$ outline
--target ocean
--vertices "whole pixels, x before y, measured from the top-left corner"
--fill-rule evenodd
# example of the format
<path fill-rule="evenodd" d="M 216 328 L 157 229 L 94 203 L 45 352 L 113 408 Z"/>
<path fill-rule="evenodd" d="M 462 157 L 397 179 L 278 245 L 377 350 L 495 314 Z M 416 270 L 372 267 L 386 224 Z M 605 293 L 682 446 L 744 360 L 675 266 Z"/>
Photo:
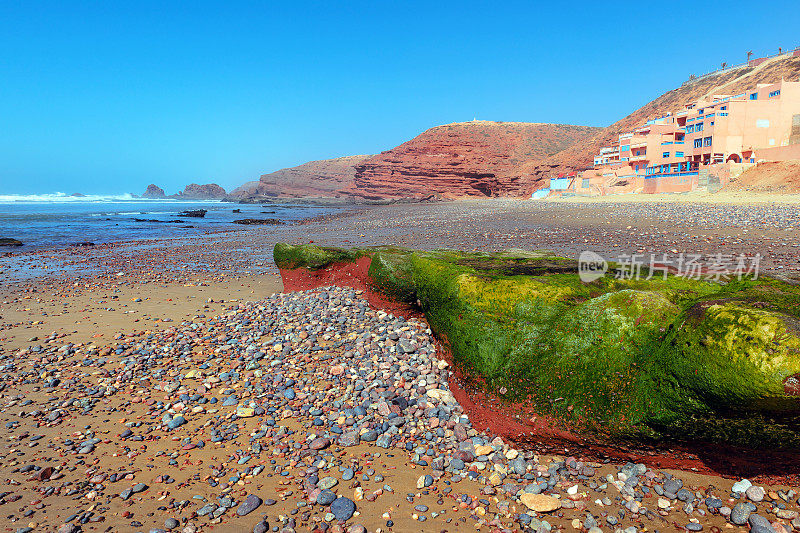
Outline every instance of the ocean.
<path fill-rule="evenodd" d="M 0 251 L 20 251 L 71 246 L 77 243 L 91 242 L 95 244 L 155 238 L 182 238 L 205 232 L 248 227 L 233 223 L 235 219 L 251 218 L 275 218 L 287 223 L 336 212 L 338 208 L 299 205 L 269 204 L 248 205 L 216 201 L 152 200 L 123 195 L 94 195 L 79 197 L 57 193 L 42 195 L 0 195 L 0 238 L 13 238 L 25 243 L 22 247 L 0 247 Z M 178 216 L 183 211 L 198 209 L 208 210 L 204 218 Z"/>

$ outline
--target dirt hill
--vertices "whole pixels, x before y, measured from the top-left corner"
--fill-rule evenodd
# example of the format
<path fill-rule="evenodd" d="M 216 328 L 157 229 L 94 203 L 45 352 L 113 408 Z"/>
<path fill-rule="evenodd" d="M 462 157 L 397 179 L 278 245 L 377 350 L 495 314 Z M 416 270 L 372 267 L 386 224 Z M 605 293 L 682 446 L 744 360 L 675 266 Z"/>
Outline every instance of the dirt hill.
<path fill-rule="evenodd" d="M 544 180 L 560 173 L 590 167 L 594 157 L 602 147 L 616 144 L 620 133 L 627 132 L 643 124 L 648 120 L 662 116 L 669 112 L 677 112 L 686 104 L 706 96 L 716 94 L 732 95 L 744 92 L 754 87 L 759 83 L 774 83 L 782 79 L 797 80 L 800 75 L 800 57 L 782 56 L 765 61 L 757 66 L 742 66 L 718 72 L 714 74 L 685 82 L 679 87 L 664 94 L 620 120 L 541 162 L 529 161 L 521 167 L 533 176 L 538 187 Z"/>
<path fill-rule="evenodd" d="M 790 161 L 767 162 L 761 163 L 741 174 L 738 178 L 734 179 L 726 186 L 726 190 L 773 193 L 800 193 L 800 160 L 788 160 Z"/>
<path fill-rule="evenodd" d="M 342 192 L 366 199 L 393 198 L 426 198 L 431 196 L 444 198 L 500 196 L 514 196 L 529 188 L 529 182 L 521 169 L 526 162 L 539 161 L 583 140 L 599 129 L 585 126 L 508 122 L 474 121 L 438 126 L 427 130 L 413 139 L 395 148 L 372 157 L 357 165 L 354 183 Z"/>
<path fill-rule="evenodd" d="M 266 197 L 272 198 L 335 197 L 345 195 L 338 191 L 352 185 L 355 175 L 355 166 L 368 159 L 370 155 L 357 155 L 305 163 L 296 167 L 286 168 L 260 176 L 260 180 L 248 182 L 232 191 L 229 196 L 235 199 Z"/>

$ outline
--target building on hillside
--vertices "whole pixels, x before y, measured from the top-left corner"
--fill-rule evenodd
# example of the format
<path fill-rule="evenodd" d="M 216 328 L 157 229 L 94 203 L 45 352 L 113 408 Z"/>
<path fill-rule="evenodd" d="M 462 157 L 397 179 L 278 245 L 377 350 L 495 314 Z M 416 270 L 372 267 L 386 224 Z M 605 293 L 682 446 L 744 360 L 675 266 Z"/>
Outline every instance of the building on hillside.
<path fill-rule="evenodd" d="M 771 84 L 760 84 L 749 92 L 733 95 L 713 95 L 686 105 L 681 111 L 652 120 L 631 132 L 619 135 L 617 146 L 603 148 L 594 159 L 594 168 L 583 173 L 580 189 L 606 192 L 679 192 L 693 190 L 708 178 L 708 171 L 718 165 L 728 166 L 720 174 L 725 179 L 760 161 L 773 161 L 789 159 L 800 159 L 800 82 L 782 81 Z"/>

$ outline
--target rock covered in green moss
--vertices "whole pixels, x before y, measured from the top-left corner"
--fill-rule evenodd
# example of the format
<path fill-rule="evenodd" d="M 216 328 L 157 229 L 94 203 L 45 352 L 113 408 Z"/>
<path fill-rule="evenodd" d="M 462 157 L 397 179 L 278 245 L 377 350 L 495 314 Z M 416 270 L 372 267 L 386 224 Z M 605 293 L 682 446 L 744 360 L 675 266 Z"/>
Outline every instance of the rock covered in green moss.
<path fill-rule="evenodd" d="M 752 445 L 791 446 L 800 444 L 796 415 L 800 412 L 800 288 L 768 278 L 722 283 L 678 277 L 627 280 L 605 277 L 586 284 L 579 279 L 576 261 L 541 252 L 510 251 L 498 253 L 410 250 L 394 247 L 350 249 L 279 245 L 274 250 L 278 267 L 317 269 L 338 262 L 351 262 L 365 256 L 370 257 L 369 282 L 386 296 L 420 305 L 431 327 L 448 342 L 455 361 L 485 378 L 488 385 L 580 428 L 614 438 L 699 438 Z"/>

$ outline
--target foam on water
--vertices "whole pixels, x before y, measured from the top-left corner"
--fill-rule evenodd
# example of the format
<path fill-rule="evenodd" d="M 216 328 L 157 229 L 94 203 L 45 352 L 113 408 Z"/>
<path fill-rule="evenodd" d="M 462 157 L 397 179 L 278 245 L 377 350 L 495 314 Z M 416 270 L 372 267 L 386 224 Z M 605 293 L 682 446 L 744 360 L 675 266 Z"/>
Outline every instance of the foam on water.
<path fill-rule="evenodd" d="M 57 193 L 24 195 L 20 194 L 0 194 L 0 203 L 68 203 L 83 202 L 87 203 L 94 202 L 162 202 L 179 201 L 170 198 L 156 199 L 139 198 L 127 193 L 119 195 L 88 195 L 76 196 L 58 192 Z"/>

